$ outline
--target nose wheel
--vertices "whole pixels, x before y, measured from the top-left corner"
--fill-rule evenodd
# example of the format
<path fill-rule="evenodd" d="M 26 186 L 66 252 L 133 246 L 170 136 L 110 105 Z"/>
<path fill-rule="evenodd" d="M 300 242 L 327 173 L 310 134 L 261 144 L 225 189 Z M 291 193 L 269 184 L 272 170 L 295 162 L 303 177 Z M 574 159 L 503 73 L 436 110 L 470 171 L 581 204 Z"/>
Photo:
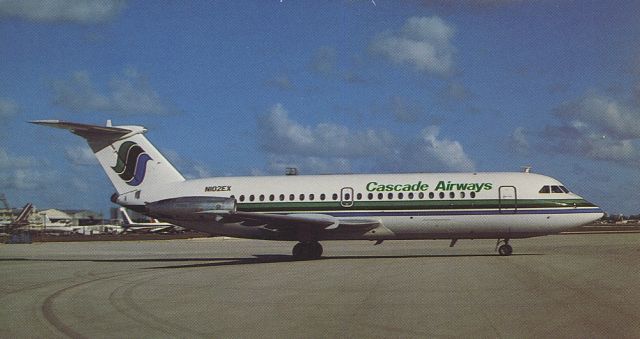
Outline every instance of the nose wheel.
<path fill-rule="evenodd" d="M 509 239 L 498 239 L 498 241 L 496 245 L 497 250 L 500 256 L 509 256 L 513 253 L 513 249 L 508 243 Z M 503 243 L 502 244 L 502 245 L 499 244 Z"/>
<path fill-rule="evenodd" d="M 295 259 L 300 260 L 305 260 L 316 259 L 320 258 L 323 252 L 323 246 L 318 242 L 299 242 L 293 247 L 292 254 Z"/>

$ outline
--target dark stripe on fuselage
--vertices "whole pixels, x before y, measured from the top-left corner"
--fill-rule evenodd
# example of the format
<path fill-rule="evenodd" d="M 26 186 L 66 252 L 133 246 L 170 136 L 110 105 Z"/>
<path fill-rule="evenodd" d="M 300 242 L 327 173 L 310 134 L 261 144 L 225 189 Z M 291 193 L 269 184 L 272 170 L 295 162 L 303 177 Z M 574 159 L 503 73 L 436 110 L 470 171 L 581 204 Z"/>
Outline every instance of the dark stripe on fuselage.
<path fill-rule="evenodd" d="M 502 210 L 480 210 L 458 211 L 392 211 L 364 212 L 360 211 L 348 212 L 328 212 L 326 214 L 336 217 L 364 217 L 387 216 L 452 216 L 475 215 L 507 215 L 548 214 L 585 214 L 602 213 L 602 210 L 598 208 L 578 209 L 569 208 L 567 209 L 550 209 L 528 210 L 506 211 Z"/>
<path fill-rule="evenodd" d="M 469 210 L 492 209 L 529 209 L 534 208 L 553 209 L 587 207 L 598 208 L 594 204 L 590 203 L 583 199 L 556 199 L 552 200 L 532 199 L 526 199 L 518 200 L 517 204 L 509 203 L 504 203 L 497 199 L 479 199 L 477 200 L 423 200 L 401 201 L 354 201 L 353 206 L 349 207 L 342 207 L 340 201 L 310 202 L 274 202 L 252 203 L 238 203 L 238 210 L 246 212 L 281 212 L 285 211 L 290 212 L 317 212 L 322 213 L 325 211 L 366 211 L 374 210 L 378 211 L 411 210 L 427 211 L 436 210 Z"/>

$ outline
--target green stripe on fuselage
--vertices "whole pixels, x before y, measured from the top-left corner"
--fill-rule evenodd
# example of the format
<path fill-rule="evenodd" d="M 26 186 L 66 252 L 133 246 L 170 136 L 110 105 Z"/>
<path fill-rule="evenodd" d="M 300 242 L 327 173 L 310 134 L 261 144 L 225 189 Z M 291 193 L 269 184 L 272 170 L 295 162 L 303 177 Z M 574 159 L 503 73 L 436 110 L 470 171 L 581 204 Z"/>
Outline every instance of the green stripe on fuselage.
<path fill-rule="evenodd" d="M 487 209 L 510 208 L 515 207 L 512 200 L 500 203 L 499 199 L 480 199 L 476 200 L 410 200 L 388 201 L 354 201 L 352 207 L 343 207 L 339 201 L 301 202 L 266 202 L 238 203 L 238 210 L 248 212 L 262 212 L 299 211 L 320 212 L 330 210 L 435 210 L 458 209 Z M 517 202 L 517 208 L 556 208 L 579 207 L 597 207 L 583 199 L 519 199 Z"/>

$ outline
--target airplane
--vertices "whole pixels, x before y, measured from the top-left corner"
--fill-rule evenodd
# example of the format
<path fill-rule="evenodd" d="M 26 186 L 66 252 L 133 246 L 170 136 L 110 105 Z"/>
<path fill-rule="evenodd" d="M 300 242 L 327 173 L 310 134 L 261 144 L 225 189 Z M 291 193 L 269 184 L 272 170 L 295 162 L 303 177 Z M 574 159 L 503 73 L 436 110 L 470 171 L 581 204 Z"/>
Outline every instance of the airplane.
<path fill-rule="evenodd" d="M 83 227 L 77 226 L 71 226 L 71 219 L 65 219 L 54 221 L 51 220 L 47 214 L 43 214 L 43 224 L 41 228 L 38 228 L 38 230 L 45 233 L 56 234 L 75 234 L 80 233 L 80 229 Z"/>
<path fill-rule="evenodd" d="M 153 219 L 153 222 L 134 222 L 130 217 L 125 207 L 121 207 L 120 210 L 123 216 L 123 232 L 132 231 L 132 232 L 155 233 L 161 233 L 172 232 L 177 231 L 176 226 L 170 223 L 161 222 L 157 219 Z"/>
<path fill-rule="evenodd" d="M 30 123 L 69 130 L 87 141 L 116 190 L 111 197 L 112 202 L 145 215 L 184 227 L 216 235 L 256 239 L 297 241 L 292 251 L 294 259 L 319 259 L 324 251 L 320 241 L 337 240 L 373 240 L 377 245 L 386 240 L 448 239 L 452 248 L 459 239 L 497 239 L 496 249 L 500 256 L 512 255 L 511 239 L 526 238 L 553 234 L 597 220 L 604 215 L 599 207 L 570 191 L 556 179 L 528 171 L 518 172 L 312 175 L 221 177 L 186 180 L 148 140 L 143 134 L 148 131 L 142 126 L 113 126 L 110 120 L 103 126 L 53 120 L 35 120 Z"/>
<path fill-rule="evenodd" d="M 29 225 L 28 219 L 33 209 L 33 203 L 27 203 L 22 209 L 18 215 L 15 220 L 11 221 L 7 224 L 3 225 L 6 232 L 9 233 L 17 229 L 22 228 Z"/>

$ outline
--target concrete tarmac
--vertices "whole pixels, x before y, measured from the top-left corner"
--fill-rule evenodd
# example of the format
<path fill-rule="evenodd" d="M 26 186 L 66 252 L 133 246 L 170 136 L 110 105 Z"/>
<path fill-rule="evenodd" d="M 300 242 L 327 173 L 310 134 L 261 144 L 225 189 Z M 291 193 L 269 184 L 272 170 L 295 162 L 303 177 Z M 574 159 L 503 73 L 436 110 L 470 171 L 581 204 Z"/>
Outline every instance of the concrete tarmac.
<path fill-rule="evenodd" d="M 38 243 L 27 245 L 0 245 L 0 337 L 152 337 L 281 338 L 374 337 L 573 338 L 640 338 L 640 233 L 595 235 L 564 235 L 512 241 L 514 256 L 501 258 L 494 253 L 495 241 L 479 240 L 459 241 L 454 249 L 445 241 L 390 241 L 378 246 L 366 241 L 324 242 L 325 252 L 323 259 L 312 261 L 291 261 L 289 254 L 294 242 L 206 239 L 128 242 Z"/>

